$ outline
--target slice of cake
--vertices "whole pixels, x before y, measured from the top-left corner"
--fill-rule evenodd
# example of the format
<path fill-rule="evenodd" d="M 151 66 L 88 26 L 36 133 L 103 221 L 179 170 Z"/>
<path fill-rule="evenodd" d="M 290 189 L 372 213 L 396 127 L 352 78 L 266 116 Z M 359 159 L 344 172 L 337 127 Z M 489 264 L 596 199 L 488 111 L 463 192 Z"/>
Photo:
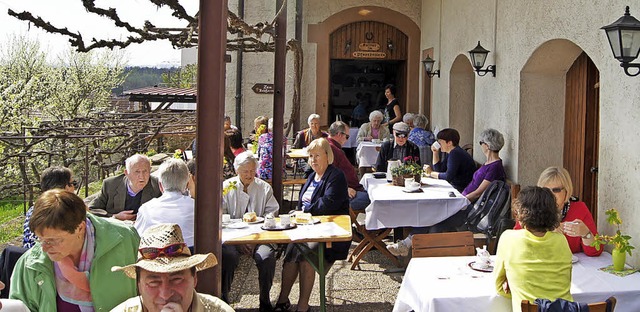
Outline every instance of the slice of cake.
<path fill-rule="evenodd" d="M 295 215 L 296 221 L 296 223 L 311 223 L 313 222 L 312 215 L 309 213 L 298 213 Z"/>
<path fill-rule="evenodd" d="M 246 222 L 255 222 L 257 220 L 257 216 L 255 212 L 248 212 L 243 215 L 243 221 Z"/>

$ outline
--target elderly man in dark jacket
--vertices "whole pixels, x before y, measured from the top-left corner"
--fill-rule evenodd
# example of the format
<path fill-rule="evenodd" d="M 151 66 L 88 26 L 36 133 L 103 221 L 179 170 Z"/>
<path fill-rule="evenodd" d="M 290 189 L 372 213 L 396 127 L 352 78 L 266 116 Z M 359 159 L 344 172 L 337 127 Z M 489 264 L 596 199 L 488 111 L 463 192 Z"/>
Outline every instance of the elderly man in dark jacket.
<path fill-rule="evenodd" d="M 411 128 L 404 122 L 399 122 L 394 124 L 393 129 L 394 141 L 389 141 L 382 144 L 381 149 L 376 162 L 376 170 L 379 172 L 386 172 L 389 159 L 390 160 L 399 160 L 403 161 L 405 157 L 410 156 L 414 159 L 418 159 L 418 163 L 420 164 L 419 156 L 420 154 L 418 146 L 408 140 L 408 136 Z"/>

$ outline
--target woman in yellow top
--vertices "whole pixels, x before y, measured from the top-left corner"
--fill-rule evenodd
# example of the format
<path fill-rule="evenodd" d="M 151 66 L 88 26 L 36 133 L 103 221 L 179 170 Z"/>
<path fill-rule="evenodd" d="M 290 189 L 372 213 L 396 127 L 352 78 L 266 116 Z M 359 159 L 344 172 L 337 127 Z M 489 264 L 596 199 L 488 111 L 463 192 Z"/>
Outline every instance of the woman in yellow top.
<path fill-rule="evenodd" d="M 554 194 L 547 188 L 537 187 L 527 187 L 519 193 L 515 206 L 517 219 L 525 230 L 508 230 L 503 233 L 498 245 L 494 272 L 496 289 L 499 294 L 511 298 L 513 311 L 520 311 L 521 300 L 528 300 L 532 302 L 539 298 L 554 300 L 560 298 L 573 301 L 570 291 L 572 268 L 572 253 L 563 234 L 553 230 L 559 226 L 559 218 L 556 207 Z"/>

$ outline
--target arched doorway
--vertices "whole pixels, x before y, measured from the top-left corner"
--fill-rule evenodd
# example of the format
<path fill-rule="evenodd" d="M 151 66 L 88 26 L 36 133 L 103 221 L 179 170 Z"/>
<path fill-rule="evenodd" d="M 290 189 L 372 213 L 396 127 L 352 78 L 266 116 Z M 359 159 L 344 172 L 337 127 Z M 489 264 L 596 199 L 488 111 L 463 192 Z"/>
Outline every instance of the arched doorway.
<path fill-rule="evenodd" d="M 540 172 L 549 166 L 563 166 L 569 171 L 572 177 L 575 195 L 585 202 L 590 209 L 595 219 L 597 212 L 597 175 L 590 170 L 597 167 L 599 127 L 599 94 L 598 90 L 599 72 L 586 53 L 579 47 L 570 41 L 562 39 L 556 39 L 544 43 L 535 50 L 521 71 L 518 164 L 518 183 L 525 185 L 532 185 L 536 183 Z"/>
<path fill-rule="evenodd" d="M 398 87 L 395 96 L 399 99 L 402 113 L 407 112 L 407 107 L 404 89 L 400 87 L 405 84 L 407 49 L 407 37 L 403 32 L 392 26 L 384 23 L 371 21 L 361 21 L 345 25 L 333 32 L 330 36 L 330 84 L 329 113 L 330 121 L 340 119 L 353 125 L 359 127 L 362 123 L 367 122 L 369 113 L 374 110 L 384 110 L 387 100 L 384 95 L 384 86 L 391 84 Z"/>
<path fill-rule="evenodd" d="M 403 85 L 399 85 L 400 93 L 408 111 L 419 112 L 419 79 L 421 66 L 420 61 L 420 28 L 410 17 L 388 8 L 375 6 L 357 6 L 335 13 L 320 23 L 308 25 L 308 42 L 317 43 L 315 52 L 316 62 L 313 70 L 315 89 L 311 88 L 309 92 L 315 95 L 315 112 L 320 114 L 325 124 L 329 124 L 329 98 L 335 92 L 331 88 L 331 76 L 330 72 L 331 64 L 331 44 L 330 35 L 343 26 L 357 22 L 379 22 L 395 28 L 406 35 L 406 66 L 402 73 Z M 358 48 L 353 46 L 358 44 L 352 38 L 351 49 Z M 387 41 L 378 44 L 386 45 Z M 342 47 L 343 54 L 346 42 Z"/>
<path fill-rule="evenodd" d="M 463 54 L 457 56 L 452 65 L 450 73 L 449 120 L 449 126 L 457 130 L 460 134 L 460 147 L 469 144 L 473 145 L 474 131 L 474 110 L 475 88 L 475 74 L 469 59 Z"/>

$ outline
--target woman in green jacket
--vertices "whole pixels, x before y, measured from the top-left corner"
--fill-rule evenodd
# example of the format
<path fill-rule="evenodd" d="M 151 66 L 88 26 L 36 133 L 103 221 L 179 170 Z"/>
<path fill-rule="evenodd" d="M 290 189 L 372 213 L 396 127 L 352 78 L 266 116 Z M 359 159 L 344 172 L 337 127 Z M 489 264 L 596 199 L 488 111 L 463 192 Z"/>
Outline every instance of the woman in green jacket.
<path fill-rule="evenodd" d="M 108 311 L 120 303 L 137 294 L 135 281 L 120 275 L 111 273 L 111 266 L 122 266 L 136 261 L 139 237 L 135 229 L 120 222 L 101 218 L 88 214 L 84 202 L 76 194 L 58 189 L 45 192 L 37 199 L 29 225 L 31 229 L 39 238 L 35 246 L 29 250 L 18 260 L 12 277 L 9 298 L 23 301 L 31 311 L 54 311 L 79 310 L 83 312 L 92 311 Z"/>

